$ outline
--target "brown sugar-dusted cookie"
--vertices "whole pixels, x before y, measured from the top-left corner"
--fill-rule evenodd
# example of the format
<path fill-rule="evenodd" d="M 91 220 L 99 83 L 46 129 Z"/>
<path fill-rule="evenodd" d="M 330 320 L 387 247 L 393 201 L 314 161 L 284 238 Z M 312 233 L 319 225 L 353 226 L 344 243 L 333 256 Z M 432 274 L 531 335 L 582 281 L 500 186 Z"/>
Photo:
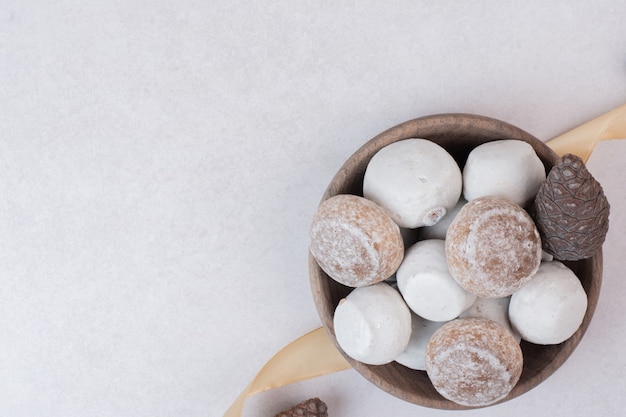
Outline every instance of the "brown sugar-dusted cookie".
<path fill-rule="evenodd" d="M 578 260 L 591 257 L 604 241 L 608 230 L 610 206 L 601 186 L 589 172 L 580 158 L 571 154 L 565 154 L 555 165 L 549 173 L 545 183 L 541 186 L 534 202 L 535 217 L 542 240 L 544 250 L 559 260 Z"/>
<path fill-rule="evenodd" d="M 314 216 L 310 230 L 310 250 L 320 267 L 334 280 L 351 287 L 360 287 L 373 284 L 387 279 L 397 270 L 404 256 L 404 244 L 399 228 L 383 209 L 373 202 L 359 196 L 343 194 L 332 197 L 322 202 Z"/>
<path fill-rule="evenodd" d="M 475 199 L 463 206 L 449 227 L 446 236 L 446 257 L 450 273 L 464 290 L 484 298 L 499 298 L 511 295 L 529 281 L 538 269 L 541 259 L 542 251 L 540 237 L 532 218 L 517 204 L 503 197 L 486 196 Z"/>
<path fill-rule="evenodd" d="M 443 397 L 461 405 L 475 407 L 490 405 L 506 397 L 520 379 L 523 365 L 523 358 L 520 346 L 510 332 L 491 320 L 480 318 L 462 318 L 446 323 L 436 331 L 429 341 L 426 350 L 426 371 L 434 387 Z"/>

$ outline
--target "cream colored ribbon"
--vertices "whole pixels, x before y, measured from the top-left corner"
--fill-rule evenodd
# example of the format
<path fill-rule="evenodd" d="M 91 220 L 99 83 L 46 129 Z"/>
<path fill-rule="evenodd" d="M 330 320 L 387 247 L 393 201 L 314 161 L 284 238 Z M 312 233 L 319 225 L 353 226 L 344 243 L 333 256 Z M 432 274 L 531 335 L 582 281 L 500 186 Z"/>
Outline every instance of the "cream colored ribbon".
<path fill-rule="evenodd" d="M 302 336 L 289 344 L 270 359 L 253 380 L 226 412 L 224 417 L 240 417 L 242 413 L 244 404 L 247 397 L 256 393 L 303 380 L 347 369 L 351 367 L 335 347 L 328 336 L 324 328 L 319 328 Z"/>
<path fill-rule="evenodd" d="M 548 141 L 547 145 L 551 147 L 559 156 L 569 153 L 577 155 L 586 163 L 597 143 L 602 140 L 619 139 L 626 138 L 626 104 L 619 107 Z"/>
<path fill-rule="evenodd" d="M 350 369 L 350 365 L 334 346 L 323 327 L 321 327 L 293 341 L 271 358 L 226 412 L 224 417 L 241 417 L 246 398 L 259 392 L 339 371 Z M 626 104 L 625 104 L 547 142 L 550 147 L 560 156 L 569 153 L 575 154 L 586 162 L 597 143 L 602 140 L 626 138 Z"/>

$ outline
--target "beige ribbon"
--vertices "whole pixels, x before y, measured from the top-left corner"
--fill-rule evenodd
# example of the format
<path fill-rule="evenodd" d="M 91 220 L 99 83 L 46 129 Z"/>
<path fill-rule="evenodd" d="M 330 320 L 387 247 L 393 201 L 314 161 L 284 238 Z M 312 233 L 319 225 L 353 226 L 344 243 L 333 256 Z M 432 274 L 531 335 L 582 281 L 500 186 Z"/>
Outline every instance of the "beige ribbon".
<path fill-rule="evenodd" d="M 350 365 L 336 348 L 328 336 L 324 328 L 319 328 L 306 334 L 292 342 L 271 358 L 226 412 L 224 417 L 240 417 L 247 397 L 259 392 L 339 371 L 350 369 Z M 560 156 L 569 153 L 579 156 L 586 162 L 597 143 L 601 140 L 626 138 L 626 105 L 621 106 L 551 140 L 546 143 Z"/>
<path fill-rule="evenodd" d="M 626 138 L 626 104 L 617 108 L 548 141 L 547 145 L 551 147 L 559 156 L 569 153 L 577 155 L 586 163 L 597 143 L 601 140 L 620 139 Z"/>
<path fill-rule="evenodd" d="M 270 359 L 253 380 L 226 412 L 224 417 L 240 417 L 247 397 L 256 393 L 286 385 L 303 380 L 347 369 L 351 367 L 335 347 L 329 338 L 324 328 L 319 328 L 302 336 L 289 344 Z"/>

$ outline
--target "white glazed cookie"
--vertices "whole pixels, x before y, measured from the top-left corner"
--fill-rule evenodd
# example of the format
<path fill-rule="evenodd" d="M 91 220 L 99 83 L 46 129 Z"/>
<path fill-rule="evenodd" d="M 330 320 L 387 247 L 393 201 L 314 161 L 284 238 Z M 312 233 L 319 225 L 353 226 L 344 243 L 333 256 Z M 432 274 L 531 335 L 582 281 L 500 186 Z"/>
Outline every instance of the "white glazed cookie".
<path fill-rule="evenodd" d="M 445 216 L 438 222 L 434 225 L 430 226 L 425 226 L 417 229 L 419 238 L 419 240 L 434 239 L 440 239 L 444 240 L 449 226 L 452 222 L 458 213 L 461 209 L 467 202 L 462 196 L 454 207 L 450 210 L 448 210 Z"/>
<path fill-rule="evenodd" d="M 313 219 L 310 231 L 310 251 L 322 269 L 333 279 L 347 286 L 358 287 L 379 282 L 390 277 L 397 269 L 403 259 L 404 246 L 399 227 L 389 217 L 381 207 L 362 197 L 351 195 L 338 195 L 328 199 L 321 203 Z"/>
<path fill-rule="evenodd" d="M 404 259 L 396 273 L 397 285 L 409 308 L 418 315 L 430 321 L 447 321 L 455 318 L 474 303 L 476 296 L 463 289 L 455 280 L 449 272 L 445 252 L 445 244 L 443 240 L 433 239 L 417 242 L 406 251 Z"/>
<path fill-rule="evenodd" d="M 354 289 L 348 296 L 340 301 L 335 311 L 333 322 L 336 338 L 339 345 L 347 355 L 354 359 L 367 364 L 378 365 L 389 363 L 405 350 L 409 342 L 411 331 L 411 314 L 400 294 L 387 283 L 382 282 L 374 285 Z"/>
<path fill-rule="evenodd" d="M 468 156 L 463 172 L 463 194 L 465 199 L 469 201 L 482 196 L 496 195 L 505 197 L 521 206 L 525 206 L 532 201 L 538 191 L 540 186 L 546 179 L 546 172 L 543 164 L 530 144 L 523 141 L 510 139 L 484 143 L 473 149 Z"/>
<path fill-rule="evenodd" d="M 512 296 L 509 308 L 509 316 L 513 328 L 520 333 L 523 339 L 536 344 L 558 344 L 566 340 L 573 335 L 582 323 L 587 309 L 587 297 L 583 287 L 574 272 L 558 261 L 553 261 L 542 263 L 532 280 Z"/>
<path fill-rule="evenodd" d="M 436 322 L 427 320 L 413 313 L 411 314 L 412 320 L 412 330 L 410 340 L 408 345 L 404 352 L 397 356 L 395 361 L 411 369 L 425 371 L 426 367 L 425 363 L 426 347 L 428 342 L 437 329 L 438 329 L 447 322 Z"/>
<path fill-rule="evenodd" d="M 469 202 L 461 209 L 448 229 L 445 242 L 447 263 L 451 274 L 464 289 L 482 298 L 499 298 L 511 295 L 529 281 L 538 269 L 541 259 L 542 251 L 539 233 L 531 217 L 518 205 L 505 198 L 499 197 L 480 197 Z"/>
<path fill-rule="evenodd" d="M 462 191 L 462 174 L 456 162 L 444 148 L 429 140 L 415 138 L 402 140 L 388 145 L 376 153 L 368 164 L 364 177 L 363 192 L 365 197 L 375 202 L 387 210 L 391 218 L 401 227 L 412 228 L 435 224 L 457 203 Z"/>
<path fill-rule="evenodd" d="M 521 341 L 521 336 L 511 326 L 508 313 L 511 296 L 501 298 L 477 298 L 473 305 L 459 316 L 461 318 L 476 317 L 489 319 L 499 324 L 513 335 L 518 343 Z"/>
<path fill-rule="evenodd" d="M 481 318 L 461 318 L 447 323 L 437 330 L 428 343 L 426 355 L 426 367 L 427 373 L 436 390 L 444 397 L 459 404 L 467 406 L 485 406 L 503 399 L 515 386 L 521 375 L 523 364 L 522 352 L 519 344 L 508 331 L 498 324 L 490 320 Z"/>

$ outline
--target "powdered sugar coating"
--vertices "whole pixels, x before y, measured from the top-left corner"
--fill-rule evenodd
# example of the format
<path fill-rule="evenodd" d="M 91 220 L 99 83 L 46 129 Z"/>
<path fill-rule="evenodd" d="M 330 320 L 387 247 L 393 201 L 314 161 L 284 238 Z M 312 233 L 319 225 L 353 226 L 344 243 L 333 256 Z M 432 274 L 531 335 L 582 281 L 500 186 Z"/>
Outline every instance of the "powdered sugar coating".
<path fill-rule="evenodd" d="M 347 355 L 361 362 L 373 365 L 380 365 L 391 362 L 402 352 L 407 348 L 411 334 L 411 313 L 399 293 L 388 284 L 382 282 L 376 284 L 355 289 L 346 297 L 340 301 L 335 311 L 333 322 L 334 330 L 338 343 Z"/>
<path fill-rule="evenodd" d="M 450 273 L 461 286 L 470 292 L 484 298 L 499 298 L 511 295 L 529 281 L 537 270 L 541 261 L 542 251 L 539 233 L 531 217 L 519 206 L 506 198 L 489 196 L 476 199 L 464 205 L 448 229 L 446 237 L 446 257 Z"/>
<path fill-rule="evenodd" d="M 435 332 L 427 345 L 426 358 L 426 368 L 428 375 L 436 390 L 447 399 L 465 406 L 484 406 L 492 404 L 506 397 L 518 381 L 521 375 L 523 364 L 523 358 L 520 346 L 509 332 L 493 321 L 482 318 L 464 318 L 448 322 Z"/>
<path fill-rule="evenodd" d="M 479 317 L 489 319 L 499 324 L 512 334 L 518 343 L 521 341 L 521 337 L 518 332 L 512 328 L 509 318 L 509 306 L 511 297 L 495 298 L 482 298 L 478 297 L 473 305 L 461 314 L 458 318 Z"/>
<path fill-rule="evenodd" d="M 399 227 L 389 217 L 382 208 L 365 198 L 353 195 L 337 195 L 326 200 L 319 207 L 313 219 L 310 231 L 310 251 L 322 269 L 333 279 L 347 286 L 359 287 L 376 283 L 388 278 L 397 270 L 404 256 L 404 246 Z"/>
<path fill-rule="evenodd" d="M 468 292 L 459 285 L 450 274 L 446 262 L 444 241 L 439 239 L 429 239 L 420 241 L 411 246 L 405 253 L 405 257 L 396 274 L 398 287 L 409 308 L 418 315 L 430 321 L 448 321 L 455 318 L 473 304 L 476 299 L 475 295 Z"/>
<path fill-rule="evenodd" d="M 509 308 L 509 314 L 512 325 L 521 335 L 524 340 L 541 345 L 562 343 L 573 335 L 581 325 L 587 309 L 588 300 L 584 289 L 580 281 L 573 271 L 559 261 L 543 262 L 532 280 L 512 296 Z"/>
<path fill-rule="evenodd" d="M 409 342 L 405 350 L 395 358 L 395 361 L 411 369 L 425 371 L 426 367 L 425 363 L 426 349 L 427 344 L 434 332 L 447 322 L 436 322 L 427 320 L 412 312 L 411 317 L 411 334 Z"/>
<path fill-rule="evenodd" d="M 531 202 L 546 179 L 546 173 L 542 162 L 530 144 L 520 140 L 507 139 L 483 143 L 472 150 L 468 156 L 463 172 L 463 194 L 466 200 L 470 201 L 481 196 L 498 195 L 510 199 L 521 206 L 525 206 Z"/>
<path fill-rule="evenodd" d="M 379 150 L 369 162 L 363 180 L 363 195 L 386 209 L 392 219 L 401 227 L 412 228 L 434 225 L 457 203 L 462 191 L 462 174 L 455 160 L 443 147 L 429 140 L 417 138 L 411 138 L 392 143 Z"/>
<path fill-rule="evenodd" d="M 434 239 L 438 239 L 445 240 L 447 230 L 449 226 L 456 216 L 460 210 L 467 202 L 462 196 L 451 210 L 448 210 L 444 217 L 438 222 L 435 225 L 422 227 L 417 229 L 419 236 L 419 240 Z"/>

